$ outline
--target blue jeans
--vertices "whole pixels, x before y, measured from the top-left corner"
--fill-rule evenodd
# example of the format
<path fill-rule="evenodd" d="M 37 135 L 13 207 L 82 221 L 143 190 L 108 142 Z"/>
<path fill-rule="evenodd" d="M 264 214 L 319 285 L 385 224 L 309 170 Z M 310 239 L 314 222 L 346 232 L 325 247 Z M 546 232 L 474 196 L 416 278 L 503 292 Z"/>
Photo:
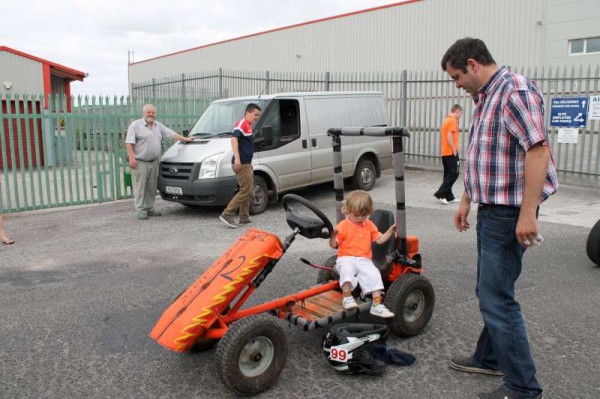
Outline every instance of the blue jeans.
<path fill-rule="evenodd" d="M 503 383 L 505 388 L 518 398 L 534 398 L 540 395 L 542 390 L 535 376 L 536 370 L 531 354 L 527 335 L 519 303 L 515 299 L 514 291 L 515 283 L 521 273 L 522 259 L 525 249 L 518 243 L 515 232 L 520 208 L 496 205 L 479 205 L 477 219 L 477 248 L 478 252 L 477 273 L 477 293 L 480 309 L 484 322 L 484 327 L 479 338 L 473 359 L 488 368 L 500 370 L 504 373 Z"/>

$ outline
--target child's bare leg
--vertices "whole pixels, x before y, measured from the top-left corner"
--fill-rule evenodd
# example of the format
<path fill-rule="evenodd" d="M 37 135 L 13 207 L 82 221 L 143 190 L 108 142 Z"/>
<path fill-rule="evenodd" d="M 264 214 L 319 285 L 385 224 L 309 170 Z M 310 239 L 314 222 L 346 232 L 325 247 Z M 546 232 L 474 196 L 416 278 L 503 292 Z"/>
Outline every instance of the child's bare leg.
<path fill-rule="evenodd" d="M 344 296 L 347 296 L 352 294 L 352 284 L 349 282 L 345 282 L 344 284 L 343 282 L 342 288 L 341 286 Z"/>
<path fill-rule="evenodd" d="M 343 298 L 343 305 L 344 309 L 348 310 L 351 309 L 358 307 L 358 306 L 352 295 L 352 286 L 351 282 L 346 282 L 342 284 Z"/>
<path fill-rule="evenodd" d="M 373 305 L 377 305 L 381 303 L 382 303 L 382 299 L 381 290 L 376 290 L 371 293 L 373 300 Z"/>

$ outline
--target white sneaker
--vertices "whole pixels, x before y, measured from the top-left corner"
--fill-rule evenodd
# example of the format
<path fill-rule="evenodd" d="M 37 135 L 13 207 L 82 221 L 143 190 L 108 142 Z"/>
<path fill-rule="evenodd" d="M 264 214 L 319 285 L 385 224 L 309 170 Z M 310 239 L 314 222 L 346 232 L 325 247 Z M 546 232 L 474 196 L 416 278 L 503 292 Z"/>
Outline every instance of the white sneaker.
<path fill-rule="evenodd" d="M 358 307 L 358 305 L 355 300 L 352 296 L 344 296 L 343 301 L 343 303 L 342 303 L 345 310 L 348 310 L 353 309 Z"/>
<path fill-rule="evenodd" d="M 454 198 L 454 199 L 448 202 L 453 203 L 460 203 L 461 201 L 462 200 L 458 198 Z"/>
<path fill-rule="evenodd" d="M 449 204 L 448 200 L 447 200 L 444 198 L 438 198 L 438 199 L 442 204 L 447 205 Z"/>
<path fill-rule="evenodd" d="M 385 318 L 393 318 L 395 315 L 390 310 L 386 308 L 384 304 L 381 303 L 377 305 L 372 305 L 370 309 L 370 314 L 378 317 Z"/>

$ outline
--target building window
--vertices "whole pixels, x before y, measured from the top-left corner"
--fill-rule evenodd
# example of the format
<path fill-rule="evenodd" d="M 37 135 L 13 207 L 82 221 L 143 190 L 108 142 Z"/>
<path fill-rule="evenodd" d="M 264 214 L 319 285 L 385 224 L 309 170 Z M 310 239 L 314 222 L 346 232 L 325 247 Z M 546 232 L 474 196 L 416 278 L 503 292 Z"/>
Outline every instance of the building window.
<path fill-rule="evenodd" d="M 575 55 L 592 53 L 596 53 L 600 52 L 600 37 L 593 37 L 591 38 L 587 38 L 571 40 L 569 42 L 569 55 Z"/>

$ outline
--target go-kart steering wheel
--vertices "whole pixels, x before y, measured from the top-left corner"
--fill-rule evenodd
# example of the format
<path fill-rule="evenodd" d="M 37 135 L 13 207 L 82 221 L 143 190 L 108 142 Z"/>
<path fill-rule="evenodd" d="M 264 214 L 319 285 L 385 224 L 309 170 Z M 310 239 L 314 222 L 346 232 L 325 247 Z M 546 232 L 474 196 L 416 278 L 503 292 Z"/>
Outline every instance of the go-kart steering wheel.
<path fill-rule="evenodd" d="M 331 222 L 324 213 L 319 210 L 316 205 L 302 197 L 294 194 L 286 194 L 282 199 L 282 203 L 283 207 L 286 212 L 286 219 L 289 226 L 293 229 L 298 229 L 300 234 L 305 237 L 310 239 L 317 238 L 321 238 L 326 239 L 330 237 L 334 230 Z M 308 214 L 304 214 L 293 208 L 290 204 L 295 202 L 302 205 L 313 213 L 313 215 Z"/>

